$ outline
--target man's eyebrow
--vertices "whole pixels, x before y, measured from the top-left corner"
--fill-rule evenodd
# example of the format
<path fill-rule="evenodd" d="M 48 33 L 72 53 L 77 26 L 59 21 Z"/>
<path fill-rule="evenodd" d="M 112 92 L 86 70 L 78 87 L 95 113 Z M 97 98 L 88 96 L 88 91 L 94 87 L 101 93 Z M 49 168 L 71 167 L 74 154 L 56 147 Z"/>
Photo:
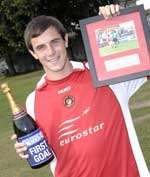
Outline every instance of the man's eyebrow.
<path fill-rule="evenodd" d="M 44 44 L 40 44 L 36 46 L 35 49 L 38 49 L 44 46 Z"/>
<path fill-rule="evenodd" d="M 61 37 L 57 37 L 57 38 L 52 39 L 52 41 L 62 40 L 62 38 Z"/>

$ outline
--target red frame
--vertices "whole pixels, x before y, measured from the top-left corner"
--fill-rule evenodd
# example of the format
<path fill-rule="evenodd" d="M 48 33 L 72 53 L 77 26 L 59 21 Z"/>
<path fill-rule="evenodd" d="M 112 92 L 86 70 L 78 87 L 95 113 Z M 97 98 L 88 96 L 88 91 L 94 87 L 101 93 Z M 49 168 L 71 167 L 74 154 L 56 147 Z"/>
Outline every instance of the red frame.
<path fill-rule="evenodd" d="M 89 40 L 94 61 L 96 68 L 98 78 L 105 79 L 107 79 L 120 76 L 121 75 L 129 74 L 133 73 L 137 71 L 143 71 L 149 69 L 150 69 L 149 55 L 147 48 L 147 45 L 143 31 L 144 31 L 143 28 L 141 20 L 140 15 L 138 12 L 134 12 L 134 13 L 123 15 L 125 16 L 117 16 L 119 17 L 112 19 L 114 20 L 109 20 L 105 21 L 105 20 L 97 22 L 93 24 L 87 24 L 86 27 L 88 35 L 89 36 L 90 36 Z M 125 22 L 129 21 L 129 19 L 134 21 L 134 25 L 135 25 L 139 48 L 133 49 L 123 52 L 115 54 L 112 54 L 110 58 L 110 56 L 100 57 L 98 50 L 100 50 L 99 49 L 96 43 L 96 39 L 94 31 L 98 28 L 101 27 L 101 28 L 105 28 L 108 26 L 114 25 Z M 140 64 L 138 65 L 127 67 L 126 67 L 123 69 L 118 69 L 115 71 L 107 72 L 104 65 L 104 61 L 109 60 L 113 58 L 118 58 L 134 54 L 137 53 L 140 59 Z"/>

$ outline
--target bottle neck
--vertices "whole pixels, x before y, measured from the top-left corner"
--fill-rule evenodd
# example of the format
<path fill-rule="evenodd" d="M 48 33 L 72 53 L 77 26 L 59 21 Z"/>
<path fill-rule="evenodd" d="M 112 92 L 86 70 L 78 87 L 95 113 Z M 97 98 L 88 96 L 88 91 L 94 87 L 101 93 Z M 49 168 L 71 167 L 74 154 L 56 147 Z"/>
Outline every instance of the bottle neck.
<path fill-rule="evenodd" d="M 15 102 L 10 92 L 7 92 L 6 95 L 7 98 L 11 108 L 12 114 L 15 115 L 21 112 L 22 112 L 22 110 Z"/>

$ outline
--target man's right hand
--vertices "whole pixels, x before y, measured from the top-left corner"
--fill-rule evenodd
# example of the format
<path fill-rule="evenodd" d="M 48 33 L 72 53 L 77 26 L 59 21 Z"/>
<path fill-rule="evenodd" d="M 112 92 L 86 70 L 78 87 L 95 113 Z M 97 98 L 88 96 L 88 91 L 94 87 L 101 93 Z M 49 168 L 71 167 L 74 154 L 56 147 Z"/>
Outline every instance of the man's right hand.
<path fill-rule="evenodd" d="M 99 6 L 99 15 L 103 15 L 105 19 L 109 19 L 120 14 L 120 8 L 119 4 L 110 4 L 112 5 Z"/>
<path fill-rule="evenodd" d="M 29 157 L 27 153 L 26 155 L 27 146 L 24 144 L 17 141 L 17 136 L 18 135 L 14 134 L 11 136 L 11 140 L 15 141 L 14 147 L 16 151 L 17 154 L 23 159 L 27 159 Z"/>

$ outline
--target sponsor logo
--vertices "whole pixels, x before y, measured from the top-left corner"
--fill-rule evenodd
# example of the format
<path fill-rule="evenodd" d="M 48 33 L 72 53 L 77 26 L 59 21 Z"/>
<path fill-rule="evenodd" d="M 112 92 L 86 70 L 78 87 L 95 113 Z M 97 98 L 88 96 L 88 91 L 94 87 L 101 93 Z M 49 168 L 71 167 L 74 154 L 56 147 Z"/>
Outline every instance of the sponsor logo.
<path fill-rule="evenodd" d="M 58 139 L 59 145 L 62 147 L 70 143 L 72 143 L 76 141 L 80 140 L 86 137 L 91 136 L 102 131 L 103 131 L 105 125 L 104 122 L 98 121 L 100 122 L 95 123 L 95 125 L 89 126 L 91 125 L 86 126 L 88 127 L 82 130 L 81 129 L 78 125 L 79 124 L 80 124 L 81 119 L 85 119 L 85 125 L 87 121 L 87 113 L 88 115 L 91 109 L 90 107 L 86 107 L 81 113 L 80 115 L 68 120 L 66 120 L 59 125 L 58 136 L 59 134 Z"/>
<path fill-rule="evenodd" d="M 102 123 L 100 123 L 92 127 L 90 127 L 82 131 L 78 132 L 78 129 L 73 130 L 65 134 L 64 136 L 71 134 L 75 134 L 68 137 L 64 138 L 59 141 L 59 145 L 62 146 L 63 146 L 76 141 L 84 138 L 88 136 L 94 135 L 96 133 L 100 132 L 102 129 L 103 131 L 104 125 L 103 121 Z"/>

